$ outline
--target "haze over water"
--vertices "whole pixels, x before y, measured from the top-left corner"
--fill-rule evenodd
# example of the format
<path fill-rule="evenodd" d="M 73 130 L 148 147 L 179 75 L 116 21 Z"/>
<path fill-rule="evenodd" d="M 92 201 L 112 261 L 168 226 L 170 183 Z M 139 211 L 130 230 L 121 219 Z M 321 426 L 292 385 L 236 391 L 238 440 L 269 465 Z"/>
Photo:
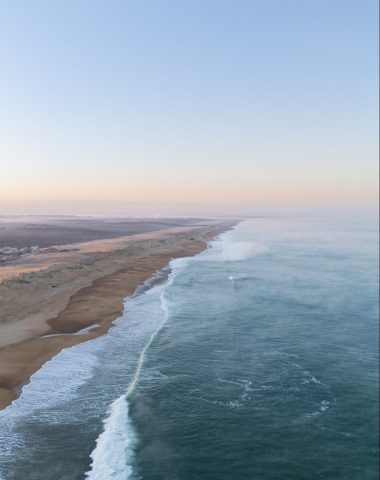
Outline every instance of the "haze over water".
<path fill-rule="evenodd" d="M 2 432 L 1 447 L 7 451 L 0 461 L 0 477 L 7 480 L 32 479 L 47 480 L 52 478 L 52 467 L 57 478 L 80 479 L 111 479 L 162 479 L 169 480 L 255 478 L 262 480 L 291 479 L 372 480 L 378 476 L 378 229 L 375 221 L 264 218 L 245 221 L 210 244 L 208 249 L 193 258 L 171 262 L 172 273 L 166 281 L 164 271 L 159 282 L 126 301 L 125 312 L 108 335 L 63 351 L 36 373 L 20 398 L 0 415 Z"/>

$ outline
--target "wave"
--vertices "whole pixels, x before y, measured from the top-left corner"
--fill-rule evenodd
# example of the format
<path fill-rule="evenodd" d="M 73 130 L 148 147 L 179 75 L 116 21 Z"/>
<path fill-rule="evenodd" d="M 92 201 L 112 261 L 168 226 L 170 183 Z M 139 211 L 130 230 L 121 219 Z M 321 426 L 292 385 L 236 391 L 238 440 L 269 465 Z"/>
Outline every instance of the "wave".
<path fill-rule="evenodd" d="M 90 455 L 92 460 L 91 469 L 86 474 L 86 478 L 90 480 L 103 480 L 106 478 L 110 480 L 124 480 L 129 479 L 133 472 L 132 465 L 135 445 L 137 438 L 129 413 L 129 407 L 128 398 L 134 390 L 138 381 L 143 365 L 146 353 L 154 339 L 169 317 L 169 308 L 165 293 L 166 288 L 171 285 L 174 279 L 181 269 L 187 265 L 189 258 L 183 258 L 170 261 L 171 272 L 158 298 L 158 306 L 162 313 L 161 321 L 142 350 L 138 360 L 135 372 L 126 392 L 115 400 L 110 406 L 108 417 L 103 421 L 104 427 L 103 431 L 96 441 L 96 446 Z M 151 304 L 149 308 L 155 308 Z"/>
<path fill-rule="evenodd" d="M 110 407 L 110 412 L 108 417 L 104 422 L 104 430 L 98 438 L 96 442 L 96 447 L 91 454 L 92 462 L 92 467 L 91 471 L 86 473 L 87 478 L 94 480 L 115 479 L 128 479 L 132 472 L 130 455 L 136 439 L 135 433 L 128 414 L 128 409 L 127 395 L 125 394 L 115 400 Z"/>
<path fill-rule="evenodd" d="M 42 368 L 31 376 L 29 383 L 23 387 L 21 395 L 12 404 L 2 411 L 0 411 L 0 420 L 20 417 L 25 415 L 28 416 L 43 405 L 53 406 L 64 402 L 69 397 L 92 376 L 93 370 L 98 363 L 98 359 L 96 355 L 97 348 L 93 345 L 89 348 L 87 348 L 89 344 L 83 344 L 80 349 L 76 346 L 64 349 L 60 353 L 44 364 Z M 73 375 L 73 361 L 76 369 L 82 375 Z"/>
<path fill-rule="evenodd" d="M 77 422 L 91 422 L 104 412 L 104 404 L 111 403 L 113 391 L 114 399 L 127 384 L 132 390 L 140 372 L 145 352 L 153 339 L 152 335 L 162 323 L 162 317 L 167 309 L 165 299 L 160 300 L 160 296 L 168 281 L 168 269 L 166 268 L 147 281 L 143 288 L 132 296 L 125 299 L 123 316 L 114 321 L 114 325 L 107 334 L 86 342 L 64 349 L 41 367 L 30 379 L 29 383 L 23 387 L 20 397 L 4 410 L 0 411 L 0 450 L 1 454 L 0 469 L 0 480 L 4 468 L 14 463 L 25 446 L 29 444 L 28 453 L 38 457 L 39 446 L 44 443 L 42 435 L 48 434 L 50 428 Z M 104 430 L 108 433 L 97 440 L 99 452 L 109 442 L 110 432 L 112 437 L 118 436 L 122 441 L 114 445 L 112 459 L 108 459 L 107 463 L 120 470 L 118 461 L 130 438 L 133 442 L 133 433 L 128 423 L 119 420 L 128 418 L 128 408 L 121 396 L 119 401 L 111 405 L 109 417 L 110 422 L 105 421 Z M 171 283 L 175 276 L 187 263 L 187 259 L 177 259 L 170 264 L 173 272 L 169 275 Z M 150 303 L 155 300 L 162 301 L 161 316 L 151 311 Z M 76 402 L 82 397 L 85 389 L 87 408 L 81 408 L 82 402 Z M 121 387 L 111 379 L 117 374 Z M 120 361 L 126 366 L 120 372 Z M 96 465 L 100 464 L 99 455 L 96 456 Z M 120 443 L 120 453 L 114 450 Z M 114 430 L 117 423 L 121 426 L 119 430 Z M 114 478 L 112 477 L 97 477 L 92 478 Z M 120 478 L 126 478 L 124 473 Z"/>

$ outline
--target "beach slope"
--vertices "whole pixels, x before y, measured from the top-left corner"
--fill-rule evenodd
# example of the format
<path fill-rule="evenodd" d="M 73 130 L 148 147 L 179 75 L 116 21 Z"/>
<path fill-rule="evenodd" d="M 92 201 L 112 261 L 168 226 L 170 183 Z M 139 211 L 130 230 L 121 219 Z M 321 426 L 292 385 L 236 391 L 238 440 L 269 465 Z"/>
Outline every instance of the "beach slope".
<path fill-rule="evenodd" d="M 131 294 L 157 271 L 163 268 L 174 258 L 191 256 L 203 250 L 207 242 L 236 223 L 232 221 L 210 221 L 196 225 L 165 228 L 157 231 L 106 239 L 101 239 L 68 245 L 61 251 L 31 253 L 23 255 L 15 261 L 0 267 L 0 408 L 4 408 L 20 395 L 22 387 L 28 382 L 31 375 L 62 349 L 94 338 L 107 332 L 113 321 L 122 314 L 124 298 Z"/>

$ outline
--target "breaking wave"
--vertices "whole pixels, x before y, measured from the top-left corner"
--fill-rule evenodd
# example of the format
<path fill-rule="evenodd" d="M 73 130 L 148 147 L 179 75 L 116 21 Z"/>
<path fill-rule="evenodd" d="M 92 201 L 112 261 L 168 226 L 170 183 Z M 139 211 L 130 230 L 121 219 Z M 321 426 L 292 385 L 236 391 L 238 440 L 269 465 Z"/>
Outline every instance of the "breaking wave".
<path fill-rule="evenodd" d="M 104 430 L 98 438 L 96 442 L 96 446 L 90 456 L 92 460 L 90 471 L 86 472 L 86 478 L 93 480 L 103 480 L 106 478 L 110 480 L 124 480 L 129 479 L 133 471 L 132 467 L 134 446 L 136 442 L 136 434 L 134 430 L 132 422 L 128 414 L 129 408 L 128 398 L 135 388 L 139 378 L 144 361 L 145 355 L 151 344 L 162 327 L 169 317 L 169 310 L 167 301 L 165 297 L 165 290 L 173 281 L 180 269 L 187 265 L 188 258 L 183 258 L 174 260 L 170 264 L 172 271 L 169 276 L 167 282 L 163 287 L 158 297 L 153 300 L 150 304 L 151 312 L 158 308 L 161 310 L 161 320 L 156 329 L 152 334 L 142 351 L 138 360 L 135 372 L 126 392 L 118 398 L 111 404 L 108 417 L 104 421 Z"/>

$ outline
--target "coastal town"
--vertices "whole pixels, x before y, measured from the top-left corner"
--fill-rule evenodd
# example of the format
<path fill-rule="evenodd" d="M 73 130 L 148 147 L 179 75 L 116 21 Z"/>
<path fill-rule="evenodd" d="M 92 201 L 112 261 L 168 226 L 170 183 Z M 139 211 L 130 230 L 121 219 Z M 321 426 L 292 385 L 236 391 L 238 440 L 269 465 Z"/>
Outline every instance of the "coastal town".
<path fill-rule="evenodd" d="M 0 247 L 0 265 L 17 259 L 22 255 L 32 253 L 38 254 L 43 253 L 45 254 L 50 253 L 60 253 L 65 252 L 78 251 L 78 248 L 73 248 L 62 246 L 53 246 L 42 248 L 36 245 L 29 247 L 17 248 L 8 246 Z"/>

